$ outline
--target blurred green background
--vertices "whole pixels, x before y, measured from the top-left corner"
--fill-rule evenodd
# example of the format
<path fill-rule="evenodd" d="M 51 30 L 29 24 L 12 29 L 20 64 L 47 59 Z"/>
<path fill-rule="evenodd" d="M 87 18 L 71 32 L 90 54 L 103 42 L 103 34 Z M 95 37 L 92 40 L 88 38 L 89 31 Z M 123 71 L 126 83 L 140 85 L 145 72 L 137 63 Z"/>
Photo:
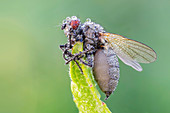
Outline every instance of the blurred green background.
<path fill-rule="evenodd" d="M 119 84 L 114 94 L 105 102 L 113 113 L 170 113 L 170 49 L 170 0 L 90 0 L 21 0 L 0 0 L 0 113 L 76 113 L 78 111 L 72 99 L 72 95 L 70 89 L 70 80 L 68 72 L 69 70 L 68 66 L 64 65 L 64 61 L 62 57 L 62 53 L 59 47 L 60 44 L 64 44 L 67 40 L 59 26 L 67 16 L 78 16 L 83 23 L 86 18 L 90 18 L 97 23 L 101 24 L 105 29 L 107 31 L 111 33 L 117 33 L 127 37 L 144 43 L 150 46 L 157 52 L 158 58 L 156 62 L 149 64 L 142 64 L 143 70 L 142 72 L 138 72 L 120 61 L 121 75 Z M 105 97 L 103 93 L 101 93 L 103 102 Z"/>

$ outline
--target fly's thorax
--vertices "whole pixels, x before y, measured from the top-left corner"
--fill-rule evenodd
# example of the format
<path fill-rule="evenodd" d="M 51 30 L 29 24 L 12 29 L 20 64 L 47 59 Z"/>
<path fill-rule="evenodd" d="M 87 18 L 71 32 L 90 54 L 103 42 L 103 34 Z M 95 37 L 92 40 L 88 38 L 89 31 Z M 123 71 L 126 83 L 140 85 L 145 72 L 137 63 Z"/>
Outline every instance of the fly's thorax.
<path fill-rule="evenodd" d="M 101 44 L 101 43 L 99 39 L 99 32 L 105 32 L 102 26 L 100 26 L 100 25 L 93 22 L 90 22 L 92 21 L 88 18 L 86 22 L 81 26 L 81 28 L 83 32 L 84 38 L 85 36 L 84 40 L 84 44 L 86 48 L 89 48 L 89 45 L 95 49 L 96 49 L 100 48 Z"/>
<path fill-rule="evenodd" d="M 117 59 L 116 55 L 113 50 L 109 48 L 110 49 L 98 49 L 95 54 L 94 57 L 94 65 L 93 69 L 94 77 L 98 84 L 101 90 L 105 93 L 107 98 L 109 97 L 111 93 L 115 90 L 118 83 L 119 77 L 119 68 L 118 57 Z"/>
<path fill-rule="evenodd" d="M 88 18 L 84 24 L 83 24 L 81 28 L 83 29 L 84 35 L 88 38 L 95 38 L 99 36 L 99 32 L 105 32 L 102 26 L 100 26 L 100 25 L 93 22 L 90 22 L 92 21 Z"/>

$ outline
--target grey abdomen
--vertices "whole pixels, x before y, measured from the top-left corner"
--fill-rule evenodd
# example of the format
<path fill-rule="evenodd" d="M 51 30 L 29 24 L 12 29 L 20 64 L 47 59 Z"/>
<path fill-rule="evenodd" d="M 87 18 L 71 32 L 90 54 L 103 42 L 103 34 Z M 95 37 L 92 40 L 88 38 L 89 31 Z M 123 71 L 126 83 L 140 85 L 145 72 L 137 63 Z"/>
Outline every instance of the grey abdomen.
<path fill-rule="evenodd" d="M 110 95 L 115 89 L 118 83 L 119 77 L 119 68 L 118 57 L 117 59 L 116 55 L 112 49 L 98 49 L 95 54 L 94 57 L 94 64 L 93 71 L 94 77 L 100 88 L 106 95 L 106 100 Z"/>

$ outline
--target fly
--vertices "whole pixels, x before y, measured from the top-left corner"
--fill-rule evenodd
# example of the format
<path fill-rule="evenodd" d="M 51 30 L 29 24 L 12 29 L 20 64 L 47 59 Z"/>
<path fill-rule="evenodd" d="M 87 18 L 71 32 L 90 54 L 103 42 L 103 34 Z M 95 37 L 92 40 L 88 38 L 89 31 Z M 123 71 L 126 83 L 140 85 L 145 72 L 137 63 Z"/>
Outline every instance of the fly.
<path fill-rule="evenodd" d="M 131 66 L 133 68 L 138 71 L 142 71 L 143 70 L 139 63 L 150 63 L 155 61 L 157 57 L 155 51 L 150 47 L 140 42 L 126 38 L 123 36 L 116 34 L 112 33 L 108 33 L 104 30 L 102 26 L 93 22 L 89 19 L 88 18 L 86 22 L 82 23 L 81 24 L 80 20 L 75 16 L 70 17 L 72 18 L 68 17 L 63 21 L 62 28 L 63 31 L 64 29 L 64 33 L 68 38 L 68 43 L 64 44 L 65 45 L 60 45 L 60 47 L 63 51 L 63 57 L 65 60 L 67 65 L 70 61 L 74 60 L 79 67 L 82 73 L 84 73 L 83 72 L 80 66 L 78 65 L 77 60 L 84 64 L 93 68 L 93 71 L 94 77 L 100 88 L 106 95 L 106 100 L 111 95 L 114 90 L 115 90 L 119 80 L 120 74 L 118 58 L 127 65 Z M 81 52 L 75 55 L 71 54 L 71 50 L 74 45 L 77 41 L 81 41 L 83 44 L 83 52 Z M 86 61 L 83 60 L 83 58 L 86 58 Z"/>

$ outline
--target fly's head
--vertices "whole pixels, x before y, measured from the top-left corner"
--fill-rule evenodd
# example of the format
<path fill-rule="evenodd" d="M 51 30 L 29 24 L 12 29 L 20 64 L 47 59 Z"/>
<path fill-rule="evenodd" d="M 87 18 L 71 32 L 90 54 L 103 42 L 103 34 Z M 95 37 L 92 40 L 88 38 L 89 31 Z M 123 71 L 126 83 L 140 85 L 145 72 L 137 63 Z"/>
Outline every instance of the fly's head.
<path fill-rule="evenodd" d="M 75 16 L 70 17 L 72 18 L 68 17 L 64 20 L 63 20 L 62 24 L 61 29 L 64 30 L 64 33 L 66 36 L 71 35 L 75 35 L 75 34 L 77 31 L 80 25 L 81 24 L 80 19 Z"/>

